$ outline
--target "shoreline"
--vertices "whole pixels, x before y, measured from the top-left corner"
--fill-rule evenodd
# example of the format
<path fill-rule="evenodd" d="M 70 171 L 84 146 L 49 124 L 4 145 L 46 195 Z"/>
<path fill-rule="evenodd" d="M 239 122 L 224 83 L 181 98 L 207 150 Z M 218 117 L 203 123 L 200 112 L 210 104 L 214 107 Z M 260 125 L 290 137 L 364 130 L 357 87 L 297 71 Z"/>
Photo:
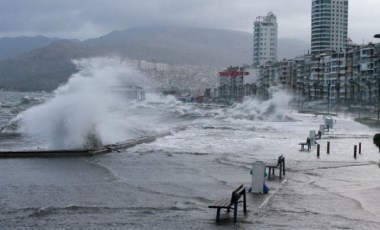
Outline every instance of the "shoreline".
<path fill-rule="evenodd" d="M 363 117 L 359 118 L 355 118 L 353 119 L 354 121 L 367 126 L 368 127 L 375 129 L 380 129 L 380 121 L 377 120 L 377 119 L 369 117 Z M 337 113 L 318 112 L 310 110 L 298 110 L 297 112 L 301 114 L 311 114 L 317 116 L 321 115 L 322 116 L 329 116 L 336 117 L 341 114 L 338 113 Z M 340 113 L 342 114 L 344 113 Z"/>

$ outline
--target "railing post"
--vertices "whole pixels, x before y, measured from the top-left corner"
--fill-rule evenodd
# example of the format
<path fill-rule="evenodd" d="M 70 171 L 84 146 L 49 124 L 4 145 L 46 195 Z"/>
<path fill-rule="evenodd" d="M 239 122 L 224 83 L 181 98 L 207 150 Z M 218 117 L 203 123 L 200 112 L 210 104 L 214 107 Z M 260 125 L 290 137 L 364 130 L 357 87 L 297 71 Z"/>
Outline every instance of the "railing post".
<path fill-rule="evenodd" d="M 327 154 L 331 153 L 330 152 L 330 142 L 327 142 Z"/>
<path fill-rule="evenodd" d="M 356 160 L 357 156 L 357 145 L 354 145 L 354 157 Z"/>
<path fill-rule="evenodd" d="M 319 159 L 320 155 L 320 144 L 318 144 L 317 147 L 317 156 Z"/>
<path fill-rule="evenodd" d="M 244 199 L 243 203 L 244 213 L 248 212 L 247 211 L 246 204 L 246 192 L 244 189 L 243 194 L 243 199 Z"/>

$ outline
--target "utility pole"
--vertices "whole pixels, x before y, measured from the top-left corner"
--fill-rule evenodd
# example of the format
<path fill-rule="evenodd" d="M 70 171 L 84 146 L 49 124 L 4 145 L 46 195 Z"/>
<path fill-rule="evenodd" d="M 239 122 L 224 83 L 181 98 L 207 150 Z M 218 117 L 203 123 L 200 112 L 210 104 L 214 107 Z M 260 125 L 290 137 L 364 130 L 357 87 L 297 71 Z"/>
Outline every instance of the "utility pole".
<path fill-rule="evenodd" d="M 361 117 L 362 103 L 362 94 L 361 87 L 362 86 L 358 85 L 359 89 L 360 102 L 359 115 L 359 120 Z"/>
<path fill-rule="evenodd" d="M 378 84 L 378 124 L 380 124 L 380 81 Z M 374 38 L 380 38 L 380 34 L 376 34 L 375 33 Z M 379 57 L 380 55 L 380 54 L 378 55 Z"/>
<path fill-rule="evenodd" d="M 330 115 L 330 82 L 328 85 L 328 115 Z"/>
<path fill-rule="evenodd" d="M 378 124 L 380 124 L 380 82 L 378 85 Z"/>

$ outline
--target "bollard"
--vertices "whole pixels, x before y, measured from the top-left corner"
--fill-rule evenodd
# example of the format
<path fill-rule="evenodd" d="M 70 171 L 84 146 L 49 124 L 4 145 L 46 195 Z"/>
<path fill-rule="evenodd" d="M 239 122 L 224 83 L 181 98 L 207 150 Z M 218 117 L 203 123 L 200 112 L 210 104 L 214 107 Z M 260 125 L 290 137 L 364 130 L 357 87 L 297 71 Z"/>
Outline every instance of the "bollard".
<path fill-rule="evenodd" d="M 359 154 L 361 154 L 361 142 L 359 142 Z"/>
<path fill-rule="evenodd" d="M 317 156 L 319 159 L 320 155 L 320 144 L 318 144 L 317 147 Z"/>
<path fill-rule="evenodd" d="M 327 154 L 331 153 L 330 152 L 330 142 L 327 142 Z"/>
<path fill-rule="evenodd" d="M 356 160 L 357 156 L 357 145 L 354 145 L 354 157 Z"/>

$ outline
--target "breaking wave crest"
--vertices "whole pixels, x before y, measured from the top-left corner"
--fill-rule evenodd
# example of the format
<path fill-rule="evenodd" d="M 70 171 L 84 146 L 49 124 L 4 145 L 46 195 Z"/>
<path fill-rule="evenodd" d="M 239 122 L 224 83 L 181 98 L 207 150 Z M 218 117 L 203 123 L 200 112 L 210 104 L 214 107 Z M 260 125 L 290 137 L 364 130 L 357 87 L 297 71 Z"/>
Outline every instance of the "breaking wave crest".
<path fill-rule="evenodd" d="M 209 108 L 199 108 L 199 107 L 190 105 L 186 107 L 185 105 L 176 107 L 179 112 L 180 110 L 180 115 L 184 118 L 215 118 L 221 120 L 230 119 L 247 120 L 278 121 L 293 121 L 294 119 L 289 116 L 290 107 L 289 106 L 294 97 L 285 92 L 280 90 L 274 90 L 272 97 L 269 100 L 263 101 L 256 98 L 250 97 L 245 98 L 244 102 L 227 107 L 223 107 L 216 105 L 214 107 L 210 106 Z"/>
<path fill-rule="evenodd" d="M 292 119 L 288 116 L 287 117 L 287 112 L 289 112 L 289 105 L 293 98 L 293 97 L 284 91 L 278 90 L 273 93 L 272 98 L 266 101 L 262 101 L 252 98 L 247 98 L 242 104 L 237 104 L 234 109 L 237 113 L 236 116 L 242 116 L 252 120 L 257 119 L 257 120 L 276 121 L 288 121 Z"/>
<path fill-rule="evenodd" d="M 20 131 L 34 137 L 45 140 L 48 144 L 48 148 L 55 149 L 91 148 L 104 144 L 113 143 L 133 137 L 133 131 L 139 124 L 137 119 L 128 119 L 125 115 L 134 104 L 123 95 L 113 92 L 113 87 L 118 86 L 124 83 L 140 84 L 147 79 L 139 72 L 128 65 L 128 63 L 117 58 L 93 58 L 74 61 L 80 72 L 72 75 L 66 84 L 58 88 L 51 99 L 40 105 L 31 108 L 22 113 L 13 122 L 20 123 Z"/>

